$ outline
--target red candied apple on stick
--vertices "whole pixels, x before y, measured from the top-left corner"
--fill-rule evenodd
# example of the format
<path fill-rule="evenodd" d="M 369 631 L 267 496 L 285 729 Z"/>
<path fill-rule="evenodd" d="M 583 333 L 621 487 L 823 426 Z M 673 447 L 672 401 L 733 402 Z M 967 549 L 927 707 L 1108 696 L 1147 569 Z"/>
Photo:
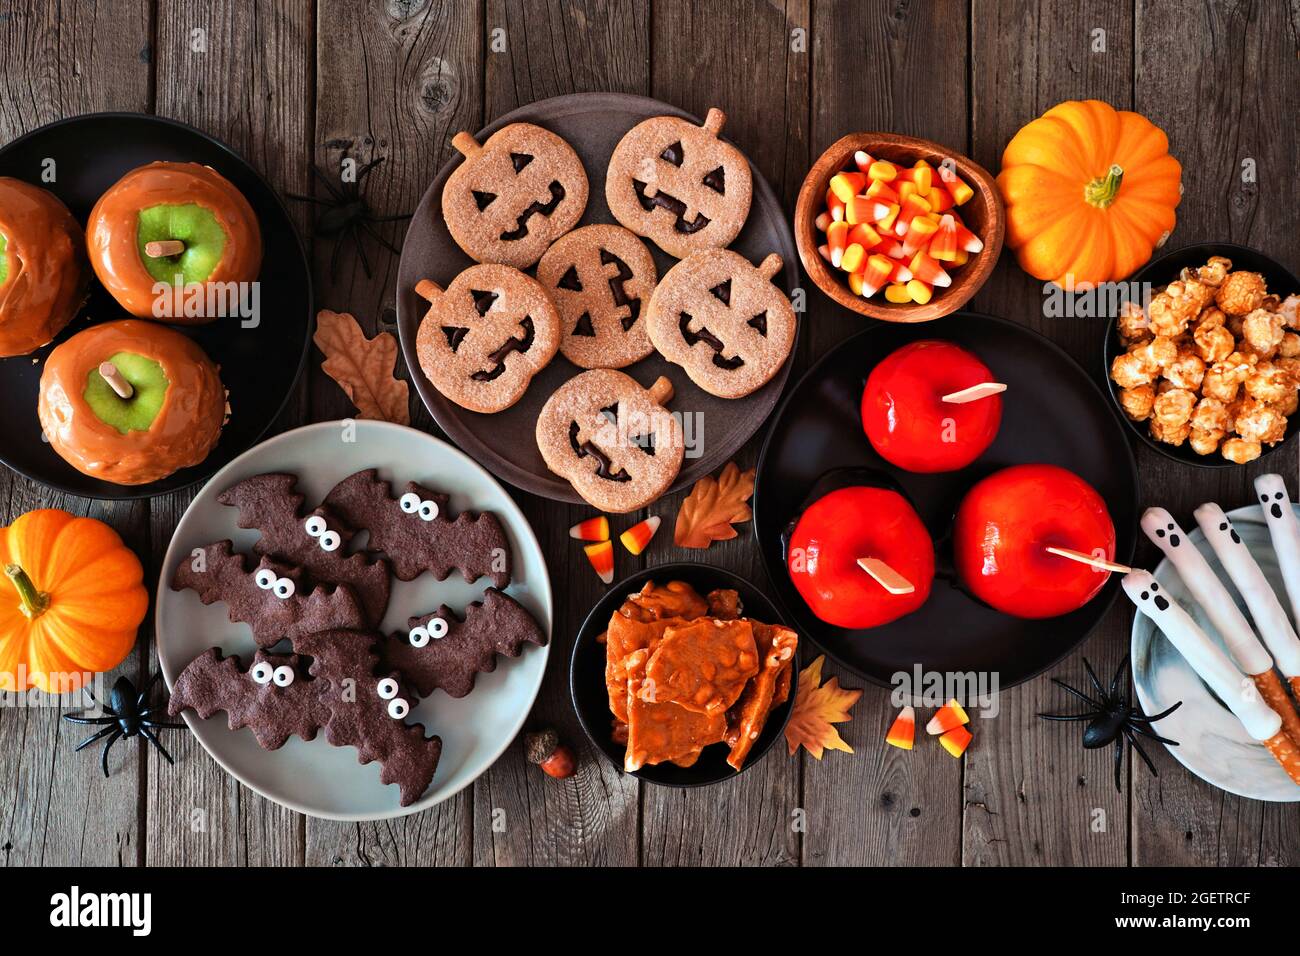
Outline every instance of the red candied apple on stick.
<path fill-rule="evenodd" d="M 1092 486 L 1068 469 L 1044 464 L 1013 466 L 991 474 L 971 488 L 958 508 L 953 537 L 954 564 L 960 580 L 975 597 L 998 610 L 1020 618 L 1037 619 L 1064 615 L 1086 604 L 1103 588 L 1111 571 L 1128 569 L 1114 562 L 1116 538 L 1114 526 L 1103 499 Z"/>
<path fill-rule="evenodd" d="M 884 459 L 910 472 L 931 473 L 957 470 L 970 464 L 994 442 L 1001 422 L 1002 400 L 999 394 L 1007 389 L 975 355 L 950 341 L 926 340 L 905 345 L 882 360 L 869 375 L 861 404 L 862 426 L 872 446 Z"/>
<path fill-rule="evenodd" d="M 934 574 L 934 552 L 930 535 L 909 502 L 896 491 L 879 487 L 853 486 L 832 491 L 810 504 L 796 523 L 787 548 L 787 565 L 792 582 L 815 615 L 829 624 L 850 629 L 865 629 L 889 623 L 919 608 L 929 596 Z"/>
<path fill-rule="evenodd" d="M 1252 739 L 1262 742 L 1294 782 L 1300 785 L 1300 749 L 1283 730 L 1281 717 L 1256 693 L 1253 684 L 1238 670 L 1220 647 L 1214 643 L 1177 602 L 1172 600 L 1150 573 L 1136 569 L 1123 577 L 1123 588 L 1140 612 L 1150 618 L 1197 674 L 1240 721 Z"/>

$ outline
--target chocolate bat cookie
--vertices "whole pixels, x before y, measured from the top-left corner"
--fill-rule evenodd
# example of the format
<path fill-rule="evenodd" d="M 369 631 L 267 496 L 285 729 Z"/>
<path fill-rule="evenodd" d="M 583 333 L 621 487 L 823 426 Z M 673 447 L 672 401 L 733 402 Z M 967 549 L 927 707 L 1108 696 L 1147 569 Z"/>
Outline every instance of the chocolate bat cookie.
<path fill-rule="evenodd" d="M 249 478 L 223 491 L 217 498 L 220 503 L 239 508 L 238 527 L 260 530 L 261 536 L 252 548 L 255 552 L 301 568 L 306 574 L 308 587 L 318 584 L 345 585 L 351 589 L 364 611 L 366 627 L 377 627 L 387 607 L 391 585 L 388 566 L 382 561 L 373 561 L 360 554 L 346 555 L 346 549 L 357 527 L 342 520 L 325 508 L 304 512 L 304 496 L 296 491 L 297 477 L 290 474 L 268 473 Z"/>
<path fill-rule="evenodd" d="M 308 591 L 301 570 L 280 563 L 264 556 L 254 567 L 249 556 L 233 552 L 231 540 L 223 540 L 185 557 L 175 571 L 171 586 L 173 590 L 193 589 L 206 606 L 220 600 L 227 605 L 230 621 L 249 624 L 258 647 L 270 647 L 280 640 L 327 629 L 366 627 L 366 617 L 348 587 L 317 587 Z"/>
<path fill-rule="evenodd" d="M 319 685 L 309 677 L 298 654 L 278 655 L 257 650 L 248 669 L 244 668 L 238 656 L 224 657 L 220 649 L 214 646 L 192 661 L 179 676 L 172 690 L 168 710 L 173 717 L 188 709 L 205 719 L 220 711 L 226 711 L 230 730 L 250 728 L 261 747 L 268 750 L 279 749 L 292 735 L 312 740 L 329 719 L 330 712 L 321 699 Z"/>
<path fill-rule="evenodd" d="M 398 580 L 411 581 L 427 570 L 438 580 L 444 580 L 457 568 L 468 583 L 487 575 L 498 589 L 507 586 L 511 579 L 511 552 L 503 529 L 495 514 L 462 512 L 453 519 L 448 516 L 448 496 L 409 481 L 396 499 L 392 496 L 390 483 L 378 478 L 374 468 L 346 477 L 327 494 L 323 507 L 352 528 L 369 530 L 369 549 L 385 553 Z"/>
<path fill-rule="evenodd" d="M 483 601 L 471 603 L 466 609 L 463 622 L 444 604 L 435 613 L 409 619 L 407 634 L 393 634 L 380 648 L 384 667 L 399 670 L 421 696 L 427 696 L 439 687 L 453 698 L 464 697 L 473 690 L 476 674 L 495 671 L 498 656 L 519 657 L 524 642 L 544 646 L 548 639 L 529 612 L 512 598 L 491 587 L 485 592 Z"/>
<path fill-rule="evenodd" d="M 320 698 L 331 713 L 324 724 L 326 739 L 331 745 L 356 747 L 360 763 L 381 762 L 381 782 L 399 784 L 401 806 L 415 802 L 430 785 L 441 753 L 440 737 L 425 737 L 423 724 L 405 724 L 413 702 L 397 671 L 379 671 L 375 635 L 337 629 L 305 636 L 294 641 L 295 652 L 313 658 L 308 672 L 321 688 Z"/>

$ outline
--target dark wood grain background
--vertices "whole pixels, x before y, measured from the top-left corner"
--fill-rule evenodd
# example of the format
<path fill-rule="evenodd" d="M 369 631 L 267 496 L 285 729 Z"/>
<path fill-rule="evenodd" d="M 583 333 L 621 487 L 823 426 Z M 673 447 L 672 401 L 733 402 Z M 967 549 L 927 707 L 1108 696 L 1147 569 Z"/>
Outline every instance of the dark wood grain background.
<path fill-rule="evenodd" d="M 1062 99 L 1095 97 L 1142 112 L 1167 131 L 1186 186 L 1171 247 L 1211 238 L 1255 245 L 1298 272 L 1296 103 L 1300 101 L 1300 0 L 875 2 L 691 0 L 296 0 L 1 0 L 0 10 L 0 138 L 6 141 L 53 119 L 100 110 L 134 110 L 178 118 L 227 141 L 282 191 L 310 191 L 310 163 L 336 168 L 340 157 L 387 157 L 369 191 L 378 212 L 409 212 L 450 152 L 449 137 L 540 97 L 606 89 L 654 96 L 702 116 L 714 104 L 728 111 L 727 132 L 770 180 L 789 210 L 809 162 L 844 132 L 876 128 L 940 140 L 996 172 L 1005 143 L 1020 126 Z M 176 767 L 133 744 L 116 747 L 109 781 L 89 754 L 71 754 L 78 737 L 47 708 L 0 710 L 0 861 L 9 864 L 453 865 L 570 864 L 1297 865 L 1300 861 L 1300 808 L 1247 801 L 1205 786 L 1156 747 L 1159 778 L 1130 765 L 1121 794 L 1111 786 L 1109 751 L 1083 752 L 1076 727 L 1046 726 L 1033 715 L 1063 702 L 1044 677 L 1003 695 L 998 719 L 982 723 L 962 762 L 931 746 L 908 754 L 882 745 L 891 712 L 885 691 L 869 687 L 841 732 L 856 752 L 789 758 L 778 749 L 734 782 L 692 792 L 651 787 L 615 772 L 585 744 L 567 699 L 565 664 L 573 631 L 602 589 L 566 531 L 586 510 L 516 494 L 545 548 L 557 597 L 554 652 L 534 717 L 555 725 L 580 754 L 580 773 L 560 783 L 527 766 L 517 745 L 469 789 L 431 811 L 376 825 L 306 819 L 255 796 L 227 777 L 187 734 L 170 734 Z M 121 505 L 64 497 L 7 472 L 0 474 L 2 521 L 50 505 L 108 520 L 145 559 L 151 579 L 189 493 Z M 1100 377 L 1100 330 L 1093 320 L 1043 318 L 1041 289 L 1006 255 L 972 307 L 1022 322 L 1051 336 Z M 355 314 L 369 331 L 393 326 L 397 258 L 374 246 L 372 280 L 352 255 L 330 276 L 327 245 L 314 243 L 318 306 Z M 1212 498 L 1231 508 L 1249 501 L 1248 482 L 1261 468 L 1196 472 L 1138 449 L 1145 504 L 1162 503 L 1183 520 L 1195 504 Z M 348 415 L 352 408 L 314 360 L 295 401 L 276 429 Z M 795 372 L 862 324 L 812 291 Z M 1131 611 L 1118 605 L 1083 650 L 1100 669 L 1114 669 L 1126 651 Z M 749 532 L 707 551 L 707 559 L 764 580 Z M 686 556 L 663 531 L 643 559 L 659 564 Z M 151 633 L 122 669 L 133 677 L 153 665 Z M 1268 460 L 1296 488 L 1295 449 Z M 1082 669 L 1078 653 L 1053 671 L 1075 681 Z M 1242 160 L 1256 160 L 1257 182 L 1242 182 Z M 434 429 L 412 391 L 416 424 Z M 296 223 L 306 236 L 309 211 L 296 205 Z M 1095 30 L 1105 30 L 1105 52 L 1093 52 Z M 671 517 L 680 495 L 653 509 Z M 757 439 L 740 460 L 753 464 Z"/>

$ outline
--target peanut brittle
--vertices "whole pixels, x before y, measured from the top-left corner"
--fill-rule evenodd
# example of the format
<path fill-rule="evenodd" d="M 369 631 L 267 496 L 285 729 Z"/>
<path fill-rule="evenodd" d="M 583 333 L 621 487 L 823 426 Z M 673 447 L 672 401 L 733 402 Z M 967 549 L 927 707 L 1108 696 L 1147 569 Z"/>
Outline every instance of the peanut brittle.
<path fill-rule="evenodd" d="M 763 657 L 762 667 L 755 678 L 749 682 L 737 703 L 727 714 L 728 728 L 724 740 L 731 749 L 727 761 L 738 772 L 758 738 L 772 708 L 784 702 L 788 697 L 791 684 L 794 658 L 798 640 L 797 634 L 788 628 L 754 622 L 753 632 Z"/>
<path fill-rule="evenodd" d="M 722 741 L 726 730 L 725 714 L 708 715 L 692 712 L 674 703 L 651 702 L 641 698 L 649 650 L 644 648 L 634 652 L 627 660 L 628 684 L 627 710 L 628 716 L 628 734 L 625 769 L 630 772 L 645 766 L 669 761 L 686 767 L 694 763 L 703 747 Z"/>
<path fill-rule="evenodd" d="M 687 624 L 670 626 L 664 632 L 647 664 L 644 697 L 659 702 L 674 702 L 688 710 L 709 715 L 724 713 L 739 698 L 747 683 L 759 670 L 759 656 L 751 623 L 744 620 L 726 621 L 702 618 Z"/>

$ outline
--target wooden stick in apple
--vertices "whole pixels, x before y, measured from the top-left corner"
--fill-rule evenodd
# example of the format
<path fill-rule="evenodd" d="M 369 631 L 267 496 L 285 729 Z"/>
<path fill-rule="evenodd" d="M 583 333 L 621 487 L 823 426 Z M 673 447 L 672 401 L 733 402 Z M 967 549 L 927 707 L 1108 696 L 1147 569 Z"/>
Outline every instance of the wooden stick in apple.
<path fill-rule="evenodd" d="M 890 594 L 898 595 L 915 593 L 915 586 L 903 576 L 883 561 L 877 558 L 859 558 L 856 563 Z"/>
<path fill-rule="evenodd" d="M 186 245 L 182 240 L 156 240 L 145 243 L 144 253 L 151 258 L 158 258 L 179 255 L 185 251 Z"/>
<path fill-rule="evenodd" d="M 134 388 L 111 361 L 103 361 L 98 368 L 98 373 L 118 396 L 124 400 L 132 398 L 134 394 Z"/>
<path fill-rule="evenodd" d="M 1164 554 L 1177 571 L 1193 599 L 1201 606 L 1228 649 L 1230 656 L 1241 670 L 1252 678 L 1264 699 L 1281 717 L 1288 734 L 1300 745 L 1300 717 L 1273 669 L 1273 660 L 1219 577 L 1199 550 L 1167 510 L 1153 506 L 1142 515 L 1141 524 L 1144 533 Z"/>
<path fill-rule="evenodd" d="M 1051 554 L 1087 565 L 1101 571 L 1120 573 L 1127 573 L 1133 570 L 1131 567 L 1086 553 L 1075 550 L 1053 546 L 1048 546 L 1045 550 Z"/>
<path fill-rule="evenodd" d="M 942 401 L 949 404 L 965 404 L 983 399 L 1007 391 L 1007 385 L 1003 383 L 991 382 L 987 382 L 974 385 L 964 389 L 946 394 L 941 397 Z"/>
<path fill-rule="evenodd" d="M 1255 691 L 1254 684 L 1241 673 L 1218 645 L 1213 642 L 1178 603 L 1169 598 L 1152 575 L 1144 570 L 1133 570 L 1122 579 L 1123 589 L 1141 613 L 1149 617 L 1214 693 L 1236 716 L 1252 739 L 1262 742 L 1295 783 L 1300 784 L 1300 747 L 1283 731 L 1281 717 L 1265 703 Z"/>
<path fill-rule="evenodd" d="M 1282 476 L 1277 474 L 1259 476 L 1255 481 L 1255 487 L 1259 496 L 1292 610 L 1293 620 L 1300 621 L 1300 521 L 1296 516 Z M 1300 677 L 1288 674 L 1293 692 L 1300 696 Z"/>

